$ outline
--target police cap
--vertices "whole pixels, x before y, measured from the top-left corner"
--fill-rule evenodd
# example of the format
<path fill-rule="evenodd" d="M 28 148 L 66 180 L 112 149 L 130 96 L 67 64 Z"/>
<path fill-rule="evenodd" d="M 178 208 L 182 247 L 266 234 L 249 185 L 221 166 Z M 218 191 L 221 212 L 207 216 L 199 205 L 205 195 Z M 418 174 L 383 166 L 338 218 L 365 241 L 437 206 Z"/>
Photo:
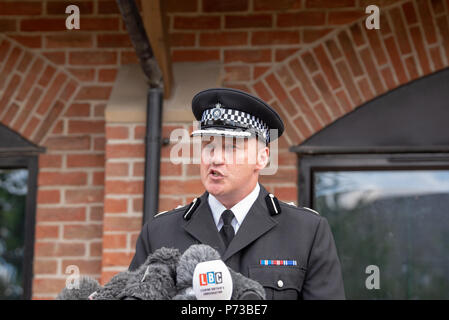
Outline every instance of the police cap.
<path fill-rule="evenodd" d="M 240 90 L 228 88 L 212 88 L 200 92 L 195 95 L 192 100 L 192 110 L 195 117 L 200 123 L 198 130 L 192 131 L 192 136 L 203 135 L 219 135 L 237 137 L 243 137 L 256 136 L 268 143 L 281 136 L 284 130 L 284 124 L 278 113 L 264 101 L 254 96 Z M 277 130 L 277 135 L 270 135 L 270 130 Z"/>

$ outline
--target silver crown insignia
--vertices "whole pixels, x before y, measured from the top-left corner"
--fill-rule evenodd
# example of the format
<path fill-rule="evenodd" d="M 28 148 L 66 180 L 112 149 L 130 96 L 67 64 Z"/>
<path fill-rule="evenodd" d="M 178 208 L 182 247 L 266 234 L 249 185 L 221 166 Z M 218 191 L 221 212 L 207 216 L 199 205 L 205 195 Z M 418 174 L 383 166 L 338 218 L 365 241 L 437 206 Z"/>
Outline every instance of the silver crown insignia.
<path fill-rule="evenodd" d="M 215 107 L 212 111 L 212 115 L 214 119 L 215 120 L 219 120 L 223 113 L 222 105 L 220 103 L 216 103 L 215 106 Z"/>

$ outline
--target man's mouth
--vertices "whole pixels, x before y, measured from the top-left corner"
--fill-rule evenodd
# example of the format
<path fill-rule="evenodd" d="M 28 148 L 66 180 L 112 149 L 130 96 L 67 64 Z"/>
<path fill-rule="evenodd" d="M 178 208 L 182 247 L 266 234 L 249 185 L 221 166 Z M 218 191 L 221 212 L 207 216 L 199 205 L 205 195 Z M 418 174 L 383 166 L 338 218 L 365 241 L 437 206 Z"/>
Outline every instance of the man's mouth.
<path fill-rule="evenodd" d="M 209 171 L 209 175 L 211 175 L 216 178 L 223 177 L 224 177 L 224 175 L 221 171 L 213 169 L 210 169 Z"/>

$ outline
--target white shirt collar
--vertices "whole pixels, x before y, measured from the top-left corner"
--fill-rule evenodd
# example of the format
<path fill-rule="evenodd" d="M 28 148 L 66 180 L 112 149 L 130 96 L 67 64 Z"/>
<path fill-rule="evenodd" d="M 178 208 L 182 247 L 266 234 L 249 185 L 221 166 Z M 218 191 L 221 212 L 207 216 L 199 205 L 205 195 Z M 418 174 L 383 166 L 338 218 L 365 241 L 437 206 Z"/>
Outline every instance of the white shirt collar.
<path fill-rule="evenodd" d="M 236 204 L 230 209 L 234 214 L 235 218 L 231 222 L 234 228 L 236 234 L 238 229 L 242 223 L 247 214 L 259 195 L 260 189 L 259 183 L 257 183 L 253 191 L 249 193 L 246 197 Z M 218 230 L 220 230 L 223 224 L 222 220 L 220 218 L 223 211 L 227 209 L 224 207 L 216 197 L 209 193 L 208 202 L 212 212 L 213 218 Z"/>

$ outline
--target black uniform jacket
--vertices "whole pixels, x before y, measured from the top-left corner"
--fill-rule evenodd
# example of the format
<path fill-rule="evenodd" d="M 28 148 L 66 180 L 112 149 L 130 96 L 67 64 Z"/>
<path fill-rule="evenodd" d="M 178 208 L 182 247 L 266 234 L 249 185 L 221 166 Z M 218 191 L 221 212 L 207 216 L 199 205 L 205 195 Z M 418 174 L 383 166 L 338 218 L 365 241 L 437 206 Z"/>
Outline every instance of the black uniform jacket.
<path fill-rule="evenodd" d="M 333 238 L 327 219 L 309 210 L 279 201 L 281 214 L 271 215 L 269 205 L 266 199 L 268 191 L 261 185 L 259 196 L 253 204 L 234 238 L 226 249 L 215 224 L 207 198 L 209 193 L 205 192 L 200 198 L 201 202 L 187 221 L 183 217 L 188 206 L 182 207 L 157 215 L 144 225 L 136 244 L 136 253 L 129 267 L 130 271 L 138 268 L 146 259 L 149 254 L 162 247 L 174 247 L 183 252 L 191 245 L 201 243 L 212 246 L 220 253 L 224 262 L 235 271 L 255 280 L 264 286 L 268 299 L 345 299 L 341 268 Z M 260 260 L 285 260 L 296 261 L 296 265 L 263 265 Z"/>

